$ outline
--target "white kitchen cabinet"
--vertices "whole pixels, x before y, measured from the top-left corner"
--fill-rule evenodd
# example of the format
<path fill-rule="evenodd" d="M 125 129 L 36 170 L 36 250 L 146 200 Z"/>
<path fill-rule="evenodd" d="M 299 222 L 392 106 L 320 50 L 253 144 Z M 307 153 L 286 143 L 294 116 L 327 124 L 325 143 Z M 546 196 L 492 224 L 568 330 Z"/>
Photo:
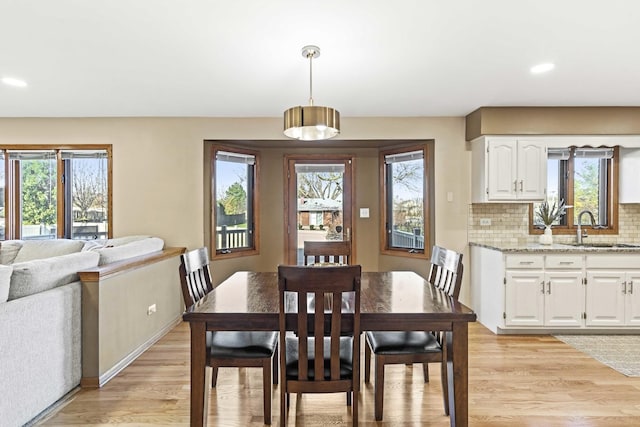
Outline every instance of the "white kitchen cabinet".
<path fill-rule="evenodd" d="M 586 257 L 586 326 L 610 327 L 615 326 L 640 326 L 640 272 L 637 268 L 640 263 L 640 255 L 591 255 Z"/>
<path fill-rule="evenodd" d="M 489 137 L 473 142 L 472 147 L 472 169 L 473 181 L 472 196 L 474 202 L 509 202 L 542 201 L 546 196 L 547 148 L 545 142 L 505 137 Z"/>
<path fill-rule="evenodd" d="M 555 328 L 578 327 L 583 326 L 584 300 L 584 294 L 582 260 L 580 256 L 564 255 L 510 255 L 506 257 L 505 292 L 505 327 L 519 327 L 543 326 Z M 540 269 L 544 264 L 544 270 Z"/>
<path fill-rule="evenodd" d="M 619 173 L 619 203 L 640 203 L 640 187 L 638 184 L 638 170 L 640 170 L 640 148 L 620 148 Z"/>

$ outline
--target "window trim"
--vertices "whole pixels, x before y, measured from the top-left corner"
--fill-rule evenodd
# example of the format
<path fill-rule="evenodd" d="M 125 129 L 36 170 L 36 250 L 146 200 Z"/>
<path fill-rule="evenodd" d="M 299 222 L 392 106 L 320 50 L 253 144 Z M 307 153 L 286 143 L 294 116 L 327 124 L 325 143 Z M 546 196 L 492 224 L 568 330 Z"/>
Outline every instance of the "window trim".
<path fill-rule="evenodd" d="M 107 238 L 112 238 L 113 232 L 113 161 L 111 144 L 77 144 L 70 145 L 66 144 L 58 145 L 32 144 L 4 144 L 0 146 L 0 151 L 4 153 L 5 181 L 5 198 L 4 202 L 5 210 L 5 240 L 22 238 L 21 233 L 21 227 L 16 206 L 20 206 L 19 175 L 19 171 L 12 167 L 9 152 L 14 151 L 54 151 L 57 164 L 57 188 L 64 188 L 63 180 L 64 174 L 62 151 L 105 151 L 107 162 L 107 207 L 108 211 L 107 222 Z M 59 191 L 56 198 L 57 220 L 57 229 L 56 238 L 65 238 L 65 196 L 64 191 Z"/>
<path fill-rule="evenodd" d="M 380 213 L 381 219 L 379 227 L 380 247 L 380 254 L 422 259 L 429 259 L 432 247 L 435 240 L 435 225 L 434 192 L 434 140 L 428 140 L 417 144 L 397 146 L 384 148 L 379 151 L 379 183 L 382 193 L 380 200 Z M 408 250 L 404 248 L 389 247 L 388 234 L 389 213 L 387 200 L 389 195 L 387 169 L 385 161 L 385 156 L 410 152 L 412 151 L 422 151 L 424 172 L 423 195 L 424 234 L 425 246 L 423 251 Z"/>
<path fill-rule="evenodd" d="M 259 151 L 228 145 L 214 143 L 210 145 L 210 155 L 209 159 L 210 173 L 210 204 L 211 202 L 209 224 L 210 234 L 209 236 L 210 256 L 212 260 L 219 260 L 259 254 L 260 242 L 260 226 L 259 203 L 260 193 L 259 188 L 260 178 L 260 155 Z M 217 201 L 216 192 L 216 152 L 222 151 L 244 155 L 251 155 L 255 158 L 253 177 L 247 185 L 253 184 L 252 192 L 253 196 L 250 202 L 248 200 L 248 212 L 252 212 L 253 219 L 252 246 L 244 248 L 236 248 L 231 251 L 227 250 L 218 250 L 216 242 Z"/>
<path fill-rule="evenodd" d="M 582 229 L 586 229 L 590 235 L 613 235 L 618 234 L 619 230 L 618 217 L 619 204 L 618 200 L 619 186 L 619 146 L 602 148 L 613 148 L 613 156 L 611 159 L 611 167 L 608 168 L 607 175 L 607 179 L 609 184 L 607 190 L 607 197 L 609 202 L 606 213 L 608 218 L 610 219 L 607 228 L 593 228 L 591 224 L 581 225 Z M 565 221 L 565 224 L 551 226 L 555 235 L 574 235 L 578 227 L 571 221 Z M 572 189 L 571 195 L 566 202 L 567 205 L 573 205 L 574 190 L 574 157 L 571 157 L 567 169 L 569 175 L 568 180 L 567 187 Z M 529 203 L 529 234 L 534 235 L 538 235 L 543 233 L 544 229 L 534 225 L 534 203 Z M 574 218 L 574 208 L 571 207 L 566 209 L 566 218 Z M 588 147 L 582 147 L 573 146 L 567 147 L 573 150 Z"/>

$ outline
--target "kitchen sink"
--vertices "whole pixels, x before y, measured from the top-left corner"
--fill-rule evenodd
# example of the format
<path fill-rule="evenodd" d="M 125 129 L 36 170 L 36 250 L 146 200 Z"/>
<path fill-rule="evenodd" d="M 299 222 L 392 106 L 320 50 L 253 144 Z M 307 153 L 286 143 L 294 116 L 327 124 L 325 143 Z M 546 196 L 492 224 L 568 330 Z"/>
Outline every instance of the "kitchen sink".
<path fill-rule="evenodd" d="M 640 244 L 620 243 L 584 243 L 580 244 L 574 243 L 570 243 L 569 245 L 577 247 L 594 248 L 640 248 Z"/>

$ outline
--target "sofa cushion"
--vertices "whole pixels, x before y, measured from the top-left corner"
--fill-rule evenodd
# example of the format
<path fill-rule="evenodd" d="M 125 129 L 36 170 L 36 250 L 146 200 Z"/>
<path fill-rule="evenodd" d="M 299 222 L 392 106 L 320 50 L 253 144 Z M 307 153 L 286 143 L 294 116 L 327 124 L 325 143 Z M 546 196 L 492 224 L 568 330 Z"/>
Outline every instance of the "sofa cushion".
<path fill-rule="evenodd" d="M 139 240 L 135 240 L 128 243 L 110 247 L 107 244 L 107 247 L 97 250 L 100 255 L 100 259 L 99 264 L 102 265 L 123 260 L 134 257 L 143 255 L 162 250 L 164 246 L 164 242 L 163 239 L 155 237 L 150 237 Z"/>
<path fill-rule="evenodd" d="M 85 244 L 85 242 L 81 240 L 63 239 L 53 239 L 51 240 L 28 240 L 23 242 L 22 247 L 19 251 L 13 262 L 16 263 L 33 260 L 59 256 L 73 253 L 80 252 Z"/>
<path fill-rule="evenodd" d="M 37 293 L 79 280 L 77 272 L 98 266 L 99 256 L 98 252 L 88 252 L 80 252 L 48 258 L 29 261 L 13 264 L 13 272 L 11 278 L 9 290 L 9 300 L 15 299 Z"/>
<path fill-rule="evenodd" d="M 148 239 L 153 236 L 145 235 L 132 235 L 128 236 L 121 237 L 108 239 L 105 245 L 107 247 L 111 247 L 120 246 L 131 243 L 137 241 Z"/>
<path fill-rule="evenodd" d="M 5 302 L 8 300 L 9 291 L 10 283 L 13 267 L 10 265 L 6 266 L 4 265 L 0 265 L 0 303 Z"/>
<path fill-rule="evenodd" d="M 23 244 L 23 240 L 7 240 L 2 242 L 0 246 L 0 263 L 5 265 L 13 263 L 15 259 Z"/>

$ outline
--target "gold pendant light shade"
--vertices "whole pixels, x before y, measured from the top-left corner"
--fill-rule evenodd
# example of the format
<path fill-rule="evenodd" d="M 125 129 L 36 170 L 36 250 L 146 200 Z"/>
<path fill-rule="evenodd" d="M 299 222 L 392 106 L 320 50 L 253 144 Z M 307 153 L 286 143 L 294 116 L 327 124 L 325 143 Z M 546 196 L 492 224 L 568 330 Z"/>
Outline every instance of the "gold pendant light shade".
<path fill-rule="evenodd" d="M 313 85 L 312 74 L 312 60 L 320 55 L 320 49 L 316 46 L 309 45 L 302 48 L 302 56 L 309 59 L 310 79 L 310 93 L 308 106 L 298 106 L 290 108 L 284 112 L 284 134 L 288 137 L 305 141 L 324 140 L 334 137 L 340 133 L 340 115 L 338 111 L 330 107 L 318 106 L 314 106 L 312 92 Z"/>
<path fill-rule="evenodd" d="M 340 115 L 338 111 L 330 107 L 318 106 L 297 106 L 289 109 L 284 112 L 284 133 L 287 137 L 305 141 L 322 140 L 334 137 L 340 133 Z"/>

